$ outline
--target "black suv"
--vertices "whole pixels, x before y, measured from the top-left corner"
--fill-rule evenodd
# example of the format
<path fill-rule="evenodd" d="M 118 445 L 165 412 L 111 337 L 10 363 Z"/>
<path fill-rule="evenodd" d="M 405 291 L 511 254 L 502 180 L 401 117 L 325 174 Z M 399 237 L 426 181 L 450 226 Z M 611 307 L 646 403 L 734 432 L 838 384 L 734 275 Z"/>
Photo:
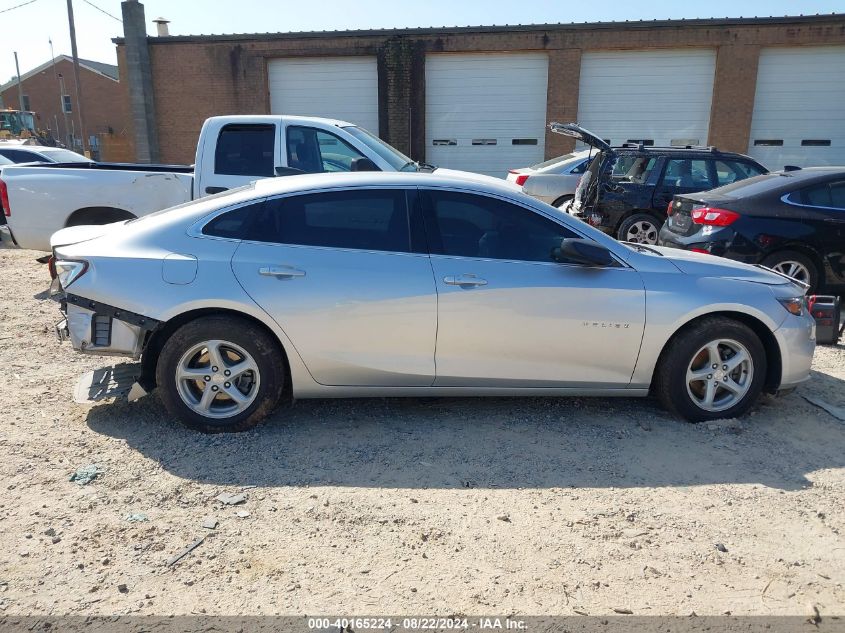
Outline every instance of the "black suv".
<path fill-rule="evenodd" d="M 675 195 L 704 191 L 762 174 L 769 173 L 767 169 L 748 156 L 740 154 L 720 151 L 714 148 L 693 146 L 677 147 L 658 147 L 639 144 L 629 144 L 619 147 L 612 147 L 594 134 L 575 124 L 550 123 L 550 130 L 573 137 L 599 150 L 579 183 L 574 199 L 564 210 L 622 241 L 656 245 L 660 229 L 667 217 L 667 209 Z"/>

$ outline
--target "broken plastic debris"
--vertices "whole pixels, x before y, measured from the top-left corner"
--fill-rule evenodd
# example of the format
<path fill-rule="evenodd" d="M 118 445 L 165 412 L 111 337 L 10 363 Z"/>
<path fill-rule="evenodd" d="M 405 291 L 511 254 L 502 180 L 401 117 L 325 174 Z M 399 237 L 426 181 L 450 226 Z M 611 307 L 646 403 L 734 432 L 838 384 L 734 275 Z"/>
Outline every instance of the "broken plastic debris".
<path fill-rule="evenodd" d="M 243 493 L 233 494 L 226 493 L 222 493 L 216 497 L 217 500 L 226 505 L 235 505 L 243 503 L 247 500 L 247 495 Z"/>
<path fill-rule="evenodd" d="M 74 482 L 81 486 L 87 484 L 96 479 L 98 475 L 102 473 L 102 471 L 97 464 L 90 464 L 81 467 L 70 477 L 69 481 Z"/>
<path fill-rule="evenodd" d="M 126 516 L 126 520 L 132 522 L 141 522 L 148 521 L 147 515 L 143 513 L 132 513 Z"/>

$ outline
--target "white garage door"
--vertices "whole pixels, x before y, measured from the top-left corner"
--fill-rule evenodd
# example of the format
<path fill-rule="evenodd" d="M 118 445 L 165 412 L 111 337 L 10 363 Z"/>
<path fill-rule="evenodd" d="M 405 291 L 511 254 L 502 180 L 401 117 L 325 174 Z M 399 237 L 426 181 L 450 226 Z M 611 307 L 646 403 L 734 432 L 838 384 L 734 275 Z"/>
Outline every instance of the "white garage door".
<path fill-rule="evenodd" d="M 627 142 L 649 141 L 656 145 L 707 144 L 715 69 L 716 51 L 711 49 L 588 52 L 582 55 L 579 92 L 578 123 L 592 132 L 615 145 Z"/>
<path fill-rule="evenodd" d="M 271 108 L 273 114 L 316 116 L 339 119 L 362 126 L 375 134 L 379 133 L 377 62 L 375 57 L 353 57 L 327 58 L 297 58 L 273 59 L 268 62 L 268 72 Z"/>
<path fill-rule="evenodd" d="M 543 160 L 547 97 L 548 57 L 545 53 L 499 53 L 493 54 L 435 54 L 426 56 L 426 161 L 441 167 L 471 171 L 504 178 L 509 169 L 533 165 Z"/>
<path fill-rule="evenodd" d="M 819 165 L 845 165 L 845 46 L 776 48 L 763 49 L 760 54 L 749 148 L 749 153 L 771 169 L 778 169 L 787 164 L 802 166 Z"/>

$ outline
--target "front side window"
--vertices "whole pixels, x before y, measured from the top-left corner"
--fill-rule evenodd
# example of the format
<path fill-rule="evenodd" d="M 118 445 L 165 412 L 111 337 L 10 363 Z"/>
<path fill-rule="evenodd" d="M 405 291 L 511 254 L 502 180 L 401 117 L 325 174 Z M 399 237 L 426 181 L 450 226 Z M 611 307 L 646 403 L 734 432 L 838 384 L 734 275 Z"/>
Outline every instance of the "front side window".
<path fill-rule="evenodd" d="M 668 159 L 664 177 L 664 185 L 670 187 L 705 190 L 713 188 L 708 168 L 708 161 L 704 160 L 684 159 Z"/>
<path fill-rule="evenodd" d="M 411 252 L 409 217 L 405 191 L 401 190 L 354 190 L 300 195 L 269 200 L 265 203 L 251 229 L 251 240 L 295 245 L 396 252 Z"/>
<path fill-rule="evenodd" d="M 312 128 L 296 126 L 289 126 L 287 130 L 287 148 L 288 166 L 306 173 L 345 172 L 351 171 L 353 160 L 364 157 L 359 151 L 335 135 L 323 130 Z"/>
<path fill-rule="evenodd" d="M 553 251 L 560 247 L 562 239 L 579 237 L 576 233 L 528 209 L 497 199 L 471 194 L 441 191 L 426 191 L 424 195 L 426 228 L 432 253 L 453 256 L 539 262 L 554 262 Z"/>
<path fill-rule="evenodd" d="M 223 127 L 218 136 L 215 154 L 215 174 L 222 175 L 265 177 L 274 176 L 274 152 L 276 133 L 276 127 L 271 124 L 231 124 Z"/>

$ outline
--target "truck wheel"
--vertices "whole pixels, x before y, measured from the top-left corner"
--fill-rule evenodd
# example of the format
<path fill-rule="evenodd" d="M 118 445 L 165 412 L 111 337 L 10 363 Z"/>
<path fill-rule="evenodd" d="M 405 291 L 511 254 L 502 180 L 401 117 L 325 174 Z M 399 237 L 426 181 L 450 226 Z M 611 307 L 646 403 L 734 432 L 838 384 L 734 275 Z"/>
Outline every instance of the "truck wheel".
<path fill-rule="evenodd" d="M 692 422 L 735 417 L 745 413 L 753 404 L 763 389 L 766 373 L 766 354 L 761 341 L 749 327 L 732 319 L 721 317 L 709 317 L 702 319 L 679 333 L 671 340 L 661 356 L 655 372 L 655 393 L 665 408 L 671 412 Z"/>
<path fill-rule="evenodd" d="M 658 240 L 658 235 L 661 225 L 655 217 L 649 214 L 643 213 L 636 213 L 625 219 L 621 224 L 617 233 L 617 239 L 620 241 L 625 241 L 633 243 L 651 245 L 656 245 Z"/>
<path fill-rule="evenodd" d="M 244 319 L 227 316 L 201 317 L 182 326 L 164 344 L 156 368 L 156 380 L 164 405 L 189 428 L 209 433 L 244 431 L 257 425 L 279 403 L 284 387 L 285 368 L 277 342 L 262 329 Z"/>
<path fill-rule="evenodd" d="M 809 284 L 810 288 L 807 294 L 812 294 L 817 287 L 818 283 L 818 269 L 811 259 L 799 252 L 787 250 L 775 253 L 765 258 L 760 264 L 804 283 Z"/>

